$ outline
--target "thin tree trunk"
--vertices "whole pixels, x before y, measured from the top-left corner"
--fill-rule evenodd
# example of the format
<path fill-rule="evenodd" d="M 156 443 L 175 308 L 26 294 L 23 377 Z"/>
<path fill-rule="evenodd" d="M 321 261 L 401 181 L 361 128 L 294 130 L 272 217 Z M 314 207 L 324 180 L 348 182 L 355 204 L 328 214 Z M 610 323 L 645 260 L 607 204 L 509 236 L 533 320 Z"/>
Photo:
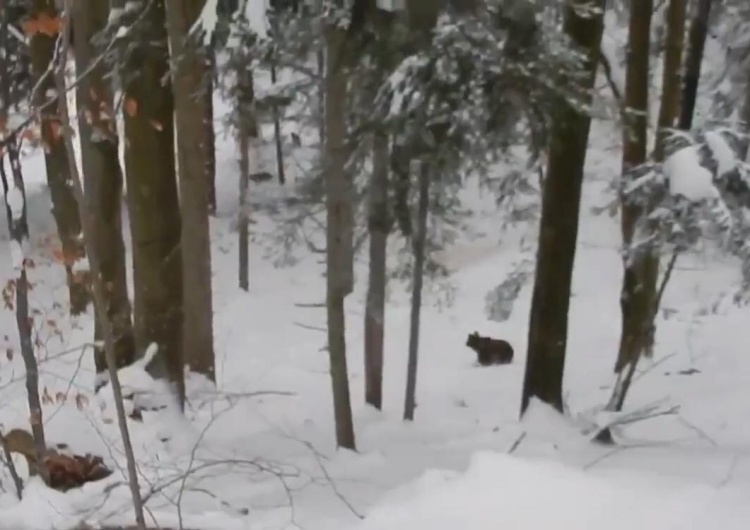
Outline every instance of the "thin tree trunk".
<path fill-rule="evenodd" d="M 39 371 L 32 338 L 32 319 L 29 309 L 28 293 L 29 289 L 24 251 L 28 246 L 28 238 L 27 207 L 24 184 L 19 156 L 17 139 L 14 137 L 7 140 L 6 148 L 11 174 L 10 180 L 5 170 L 4 153 L 0 153 L 0 172 L 4 188 L 8 225 L 12 243 L 11 255 L 14 269 L 17 274 L 15 281 L 15 312 L 23 362 L 25 367 L 25 382 L 29 412 L 29 419 L 35 447 L 37 470 L 43 480 L 48 484 L 48 476 L 43 457 L 46 451 L 46 445 L 42 409 L 39 391 Z"/>
<path fill-rule="evenodd" d="M 140 493 L 135 457 L 130 437 L 115 357 L 115 337 L 113 323 L 107 319 L 105 308 L 105 286 L 102 275 L 101 263 L 93 243 L 95 218 L 88 211 L 81 178 L 73 158 L 75 154 L 67 100 L 63 98 L 58 110 L 63 132 L 63 144 L 69 156 L 68 165 L 76 206 L 83 233 L 83 241 L 87 248 L 92 274 L 91 284 L 95 308 L 103 325 L 103 336 L 105 344 L 105 353 L 115 404 L 119 429 L 126 459 L 129 485 L 134 508 L 136 525 L 141 530 L 146 529 L 143 502 Z M 63 67 L 56 71 L 56 85 L 59 92 L 63 94 L 67 91 Z M 71 27 L 62 41 L 62 49 L 66 55 L 70 45 Z M 71 14 L 73 0 L 65 0 L 66 13 Z"/>
<path fill-rule="evenodd" d="M 688 54 L 686 60 L 685 76 L 683 90 L 682 105 L 679 123 L 679 128 L 685 130 L 691 130 L 694 115 L 705 45 L 708 29 L 708 25 L 712 0 L 698 0 L 698 9 L 690 27 Z"/>
<path fill-rule="evenodd" d="M 184 403 L 184 380 L 182 350 L 183 327 L 182 256 L 180 247 L 181 223 L 175 170 L 173 113 L 174 107 L 172 88 L 169 78 L 169 61 L 164 0 L 139 0 L 138 4 L 143 14 L 143 24 L 137 33 L 122 73 L 124 97 L 125 161 L 128 206 L 133 247 L 134 307 L 134 325 L 137 349 L 142 355 L 151 342 L 159 346 L 158 360 L 149 367 L 153 375 L 170 379 L 174 385 L 180 405 Z"/>
<path fill-rule="evenodd" d="M 211 114 L 206 96 L 210 75 L 208 58 L 204 45 L 194 37 L 188 39 L 188 34 L 200 15 L 207 0 L 167 0 L 167 18 L 173 60 L 173 80 L 177 134 L 177 149 L 182 220 L 181 240 L 183 291 L 183 361 L 190 369 L 215 381 L 215 361 L 213 339 L 213 315 L 209 207 L 209 197 L 206 191 L 211 182 L 207 177 L 209 143 L 211 139 L 207 138 L 205 122 Z"/>
<path fill-rule="evenodd" d="M 126 256 L 122 233 L 122 185 L 123 177 L 118 155 L 118 144 L 111 86 L 105 79 L 107 72 L 105 65 L 101 64 L 81 78 L 76 88 L 82 167 L 87 210 L 98 221 L 94 224 L 91 244 L 95 247 L 100 263 L 100 271 L 105 287 L 104 293 L 105 313 L 113 328 L 115 355 L 118 369 L 131 364 L 135 358 L 135 343 L 126 275 Z M 97 57 L 97 50 L 90 40 L 107 25 L 109 11 L 108 2 L 96 2 L 89 5 L 76 1 L 72 14 L 78 36 L 75 45 L 76 69 L 79 74 L 86 72 Z M 106 356 L 103 348 L 98 345 L 103 338 L 103 323 L 97 311 L 95 317 L 95 362 L 99 386 L 107 380 Z"/>
<path fill-rule="evenodd" d="M 591 118 L 565 102 L 553 127 L 546 179 L 542 194 L 542 209 L 536 268 L 528 337 L 528 351 L 522 395 L 521 414 L 525 412 L 533 396 L 563 412 L 562 396 L 572 275 L 576 249 L 582 184 Z M 582 17 L 577 8 L 591 4 L 584 0 L 574 0 L 565 9 L 564 31 L 578 45 L 589 53 L 585 68 L 586 77 L 580 88 L 588 93 L 592 88 L 596 71 L 597 59 L 603 28 L 604 0 L 592 2 L 602 13 Z"/>
<path fill-rule="evenodd" d="M 680 118 L 681 110 L 682 52 L 684 47 L 686 0 L 676 0 L 670 4 L 667 19 L 666 49 L 662 79 L 662 96 L 656 140 L 654 148 L 654 162 L 663 162 L 666 151 L 666 143 L 669 137 L 669 129 L 675 127 L 682 128 L 677 122 Z M 654 353 L 654 345 L 656 338 L 656 318 L 659 304 L 655 304 L 661 257 L 658 253 L 651 253 L 645 257 L 643 285 L 651 301 L 650 320 L 646 328 L 648 331 L 644 337 L 643 356 L 652 357 Z M 659 202 L 661 197 L 655 197 L 654 203 Z"/>
<path fill-rule="evenodd" d="M 648 336 L 652 334 L 651 312 L 653 292 L 649 283 L 651 263 L 654 261 L 658 272 L 658 256 L 651 256 L 641 248 L 636 254 L 630 249 L 636 227 L 649 211 L 640 204 L 629 200 L 623 195 L 621 199 L 622 205 L 621 230 L 625 249 L 624 264 L 625 268 L 620 300 L 622 315 L 622 332 L 615 371 L 619 374 L 627 364 L 637 359 L 645 350 Z M 633 170 L 645 162 L 647 152 L 649 57 L 653 0 L 644 0 L 631 4 L 625 96 L 625 104 L 628 110 L 627 120 L 623 129 L 623 148 L 622 169 L 623 179 L 627 179 Z"/>
<path fill-rule="evenodd" d="M 44 147 L 46 169 L 52 204 L 52 211 L 56 224 L 61 245 L 70 297 L 70 309 L 72 314 L 79 314 L 85 311 L 90 301 L 86 274 L 77 272 L 76 262 L 82 262 L 85 258 L 85 252 L 81 237 L 81 225 L 76 213 L 75 200 L 71 189 L 67 155 L 62 142 L 58 141 L 60 127 L 57 110 L 59 103 L 46 108 L 41 115 L 41 134 Z M 30 46 L 32 65 L 37 90 L 34 96 L 36 105 L 42 106 L 55 90 L 54 77 L 51 72 L 51 64 L 55 59 L 55 45 L 58 34 L 48 34 L 53 25 L 46 24 L 47 31 L 36 30 L 31 36 Z M 53 20 L 59 19 L 54 0 L 31 0 L 30 20 L 41 20 L 43 16 Z"/>
<path fill-rule="evenodd" d="M 325 124 L 325 88 L 326 84 L 324 79 L 326 66 L 326 51 L 324 46 L 319 46 L 316 52 L 316 64 L 318 76 L 321 80 L 319 84 L 319 91 L 317 101 L 318 105 L 319 131 L 319 137 L 321 148 L 325 142 L 326 135 Z M 315 14 L 322 17 L 324 10 L 324 0 L 315 0 Z"/>
<path fill-rule="evenodd" d="M 641 252 L 629 258 L 626 256 L 621 302 L 623 310 L 623 328 L 619 352 L 615 370 L 618 375 L 606 410 L 621 411 L 641 355 L 651 355 L 655 336 L 655 321 L 662 296 L 678 254 L 673 255 L 660 287 L 657 291 L 660 259 L 658 252 Z M 655 162 L 663 162 L 667 138 L 680 114 L 681 62 L 684 35 L 686 4 L 685 0 L 671 0 L 667 13 L 666 52 L 663 70 L 661 103 L 658 121 L 658 128 L 654 151 Z M 628 231 L 623 217 L 623 237 L 626 245 L 630 245 L 638 216 L 648 215 L 655 205 L 662 199 L 655 195 L 645 209 L 623 204 L 623 216 L 627 213 L 631 216 Z M 632 12 L 636 20 L 630 20 L 637 28 L 630 30 L 639 33 L 641 52 L 648 56 L 648 42 L 643 42 L 647 29 L 639 25 L 646 23 L 646 13 Z M 605 428 L 596 436 L 597 442 L 612 443 L 611 430 Z M 648 72 L 648 65 L 641 65 L 633 75 Z M 642 124 L 642 134 L 645 142 L 646 125 Z M 641 91 L 647 91 L 646 83 L 639 86 Z M 656 228 L 646 224 L 648 230 Z"/>
<path fill-rule="evenodd" d="M 664 161 L 667 140 L 671 134 L 670 130 L 677 125 L 677 120 L 680 114 L 682 78 L 682 64 L 683 48 L 686 19 L 686 0 L 670 0 L 667 13 L 665 43 L 665 54 L 662 78 L 662 93 L 658 121 L 656 141 L 653 155 L 656 162 Z"/>
<path fill-rule="evenodd" d="M 254 90 L 252 73 L 246 68 L 239 68 L 236 73 L 238 77 L 238 99 L 237 103 L 239 116 L 238 131 L 239 161 L 240 170 L 238 227 L 239 239 L 239 287 L 245 291 L 249 291 L 249 210 L 248 193 L 251 171 L 251 163 L 257 165 L 258 161 L 258 152 L 253 146 L 257 146 L 259 133 L 254 106 Z"/>
<path fill-rule="evenodd" d="M 409 345 L 406 388 L 403 420 L 413 421 L 416 407 L 416 392 L 418 360 L 423 278 L 425 257 L 425 247 L 427 228 L 427 220 L 429 208 L 429 190 L 432 170 L 425 162 L 420 163 L 417 231 L 413 243 L 414 266 L 412 284 Z"/>
<path fill-rule="evenodd" d="M 382 389 L 384 358 L 384 341 L 385 303 L 387 276 L 386 260 L 387 254 L 387 242 L 390 229 L 390 217 L 388 209 L 388 175 L 389 153 L 388 136 L 377 132 L 373 138 L 373 171 L 370 184 L 368 221 L 370 241 L 369 246 L 369 270 L 367 299 L 365 311 L 365 401 L 380 411 L 382 407 Z"/>
<path fill-rule="evenodd" d="M 202 96 L 205 100 L 205 119 L 203 124 L 205 128 L 206 170 L 206 178 L 207 186 L 209 215 L 215 216 L 217 212 L 216 177 L 216 138 L 214 126 L 214 108 L 213 103 L 214 81 L 214 73 L 216 69 L 214 48 L 207 49 L 207 72 L 205 80 L 207 87 Z"/>
<path fill-rule="evenodd" d="M 351 245 L 351 199 L 345 170 L 346 158 L 345 152 L 347 77 L 340 60 L 328 60 L 325 79 L 325 123 L 326 137 L 324 155 L 327 213 L 327 302 L 328 336 L 337 446 L 355 450 L 355 439 L 351 406 L 346 353 L 344 299 L 352 290 L 353 279 Z M 326 31 L 328 58 L 342 57 L 342 47 L 345 41 L 344 32 L 338 28 L 328 27 Z"/>
<path fill-rule="evenodd" d="M 280 119 L 278 107 L 274 103 L 273 108 L 274 134 L 275 142 L 278 180 L 280 185 L 284 185 L 286 180 L 285 176 L 283 148 Z M 275 64 L 271 64 L 271 80 L 274 85 L 277 81 L 277 70 Z"/>

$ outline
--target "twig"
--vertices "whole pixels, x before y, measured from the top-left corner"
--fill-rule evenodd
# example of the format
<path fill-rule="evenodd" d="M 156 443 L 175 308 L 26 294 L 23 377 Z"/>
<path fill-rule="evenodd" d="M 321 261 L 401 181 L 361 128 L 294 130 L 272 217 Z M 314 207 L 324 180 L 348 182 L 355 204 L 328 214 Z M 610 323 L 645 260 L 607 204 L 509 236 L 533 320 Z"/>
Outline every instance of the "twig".
<path fill-rule="evenodd" d="M 23 488 L 23 484 L 12 459 L 11 453 L 6 443 L 4 436 L 0 432 L 0 444 L 1 444 L 8 469 L 15 486 L 18 499 L 22 501 Z"/>
<path fill-rule="evenodd" d="M 309 325 L 295 321 L 294 324 L 304 329 L 306 329 L 314 331 L 326 332 L 327 331 L 325 328 Z"/>
<path fill-rule="evenodd" d="M 508 451 L 508 454 L 513 454 L 517 449 L 520 445 L 527 435 L 527 431 L 525 431 L 521 433 L 521 434 L 514 442 Z"/>
<path fill-rule="evenodd" d="M 324 302 L 320 303 L 295 303 L 294 306 L 300 308 L 325 308 L 326 304 Z"/>
<path fill-rule="evenodd" d="M 619 88 L 613 77 L 613 72 L 610 61 L 601 49 L 599 51 L 599 62 L 603 68 L 606 80 L 609 87 L 612 92 L 621 113 L 623 108 L 623 99 Z"/>
<path fill-rule="evenodd" d="M 352 514 L 361 520 L 365 519 L 364 515 L 358 512 L 350 502 L 338 489 L 338 488 L 322 462 L 318 453 L 314 451 L 313 453 L 320 469 L 331 488 L 331 489 L 336 496 L 347 508 Z"/>

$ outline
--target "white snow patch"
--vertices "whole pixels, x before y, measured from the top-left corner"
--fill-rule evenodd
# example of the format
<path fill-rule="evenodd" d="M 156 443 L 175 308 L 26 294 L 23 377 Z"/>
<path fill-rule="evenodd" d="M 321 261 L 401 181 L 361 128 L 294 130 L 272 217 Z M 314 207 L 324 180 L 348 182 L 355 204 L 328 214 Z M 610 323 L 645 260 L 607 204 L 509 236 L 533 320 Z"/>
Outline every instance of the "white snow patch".
<path fill-rule="evenodd" d="M 72 270 L 73 273 L 86 272 L 90 271 L 90 263 L 88 257 L 84 257 L 79 259 L 78 259 L 73 263 Z"/>
<path fill-rule="evenodd" d="M 217 10 L 218 4 L 218 0 L 208 0 L 206 1 L 199 17 L 191 29 L 191 32 L 201 31 L 203 34 L 203 42 L 205 46 L 209 46 L 216 28 L 218 21 L 218 15 Z"/>
<path fill-rule="evenodd" d="M 481 452 L 475 454 L 467 471 L 458 477 L 433 472 L 421 479 L 420 487 L 413 495 L 375 509 L 355 530 L 390 530 L 396 528 L 409 528 L 413 530 L 453 530 L 457 528 L 470 528 L 474 530 L 495 530 L 499 528 L 530 529 L 550 528 L 573 529 L 605 527 L 614 530 L 676 528 L 689 521 L 694 509 L 692 502 L 705 492 L 703 488 L 685 488 L 659 487 L 648 480 L 618 480 L 594 476 L 556 462 L 532 461 L 497 453 Z"/>
<path fill-rule="evenodd" d="M 714 131 L 710 131 L 704 134 L 706 141 L 718 166 L 717 169 L 717 175 L 722 176 L 734 170 L 737 166 L 737 158 L 733 150 L 720 132 Z"/>
<path fill-rule="evenodd" d="M 12 266 L 14 271 L 19 272 L 23 270 L 25 255 L 24 249 L 22 245 L 18 241 L 12 240 L 9 242 L 10 246 L 11 260 Z"/>
<path fill-rule="evenodd" d="M 692 145 L 674 152 L 664 163 L 664 170 L 669 180 L 671 194 L 680 195 L 691 201 L 699 201 L 718 197 L 718 192 L 714 185 L 711 173 L 701 165 L 697 146 Z"/>
<path fill-rule="evenodd" d="M 11 215 L 14 221 L 19 221 L 22 217 L 25 204 L 24 193 L 9 181 L 9 188 L 6 197 L 6 203 L 10 209 Z"/>
<path fill-rule="evenodd" d="M 41 480 L 35 477 L 30 480 L 24 489 L 22 501 L 18 502 L 13 506 L 2 510 L 2 516 L 0 520 L 0 530 L 48 530 L 52 528 L 73 528 L 79 519 L 65 494 L 57 492 L 45 486 Z"/>
<path fill-rule="evenodd" d="M 267 0 L 247 0 L 244 14 L 250 25 L 250 28 L 261 38 L 267 38 L 269 29 L 267 17 L 267 11 L 268 7 Z"/>

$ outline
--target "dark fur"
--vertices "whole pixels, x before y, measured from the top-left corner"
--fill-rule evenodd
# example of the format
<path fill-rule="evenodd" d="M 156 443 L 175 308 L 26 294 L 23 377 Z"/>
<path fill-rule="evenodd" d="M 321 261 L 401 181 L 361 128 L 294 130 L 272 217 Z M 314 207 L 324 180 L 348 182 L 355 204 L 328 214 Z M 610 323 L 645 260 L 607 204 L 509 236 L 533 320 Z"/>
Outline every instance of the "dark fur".
<path fill-rule="evenodd" d="M 470 333 L 467 339 L 466 345 L 477 353 L 477 362 L 482 366 L 500 365 L 512 363 L 514 351 L 511 345 L 505 340 L 479 336 L 478 332 Z"/>

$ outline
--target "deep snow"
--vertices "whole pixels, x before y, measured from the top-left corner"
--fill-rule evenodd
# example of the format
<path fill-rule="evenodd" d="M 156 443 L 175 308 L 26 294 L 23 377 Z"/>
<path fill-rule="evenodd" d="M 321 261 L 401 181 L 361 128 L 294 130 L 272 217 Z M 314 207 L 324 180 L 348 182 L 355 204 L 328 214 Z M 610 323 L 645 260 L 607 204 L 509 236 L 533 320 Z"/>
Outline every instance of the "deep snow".
<path fill-rule="evenodd" d="M 274 268 L 259 247 L 270 225 L 254 212 L 250 293 L 237 288 L 237 236 L 233 228 L 237 207 L 236 154 L 231 138 L 218 134 L 219 213 L 211 223 L 218 392 L 197 377 L 189 378 L 189 405 L 185 419 L 169 411 L 146 413 L 144 424 L 130 423 L 150 515 L 161 526 L 212 529 L 303 528 L 313 530 L 455 529 L 544 528 L 740 529 L 750 520 L 750 368 L 745 347 L 750 337 L 748 309 L 734 307 L 720 296 L 737 282 L 734 262 L 707 249 L 681 258 L 660 314 L 655 358 L 643 364 L 625 408 L 630 411 L 658 402 L 679 406 L 679 412 L 626 426 L 615 449 L 592 446 L 581 433 L 581 424 L 608 401 L 620 324 L 619 306 L 620 270 L 618 219 L 590 212 L 609 200 L 605 189 L 620 167 L 614 126 L 597 122 L 593 130 L 574 279 L 566 376 L 568 419 L 560 418 L 536 403 L 523 424 L 517 421 L 526 344 L 530 286 L 525 287 L 510 319 L 500 325 L 486 319 L 483 299 L 519 259 L 530 256 L 518 243 L 521 235 L 534 238 L 535 228 L 501 234 L 492 198 L 471 187 L 464 195 L 476 210 L 476 237 L 461 242 L 442 256 L 452 272 L 453 304 L 445 304 L 445 291 L 429 290 L 424 305 L 416 422 L 404 425 L 401 418 L 408 338 L 408 288 L 392 281 L 387 311 L 384 413 L 364 407 L 362 345 L 364 287 L 367 268 L 363 258 L 357 263 L 357 289 L 347 302 L 350 377 L 359 454 L 334 449 L 324 310 L 296 306 L 324 300 L 321 257 L 309 254 L 291 268 Z M 77 451 L 96 453 L 125 469 L 111 405 L 93 396 L 92 327 L 91 315 L 71 319 L 65 312 L 66 289 L 62 268 L 52 257 L 55 240 L 40 152 L 24 157 L 32 240 L 29 252 L 36 266 L 30 273 L 43 388 L 53 400 L 44 407 L 50 443 L 64 442 Z M 62 495 L 31 481 L 22 504 L 15 501 L 9 477 L 3 471 L 0 501 L 0 528 L 68 528 L 80 520 L 124 523 L 132 519 L 128 490 L 119 471 L 108 480 Z M 0 336 L 10 353 L 0 361 L 0 421 L 5 431 L 28 420 L 13 312 L 5 309 Z M 513 344 L 517 358 L 510 366 L 478 368 L 464 341 L 472 330 L 504 338 Z M 134 368 L 127 382 L 131 387 L 154 390 L 153 384 Z M 276 196 L 275 183 L 252 187 L 255 199 Z M 14 276 L 10 257 L 0 261 L 0 273 L 5 280 Z"/>

